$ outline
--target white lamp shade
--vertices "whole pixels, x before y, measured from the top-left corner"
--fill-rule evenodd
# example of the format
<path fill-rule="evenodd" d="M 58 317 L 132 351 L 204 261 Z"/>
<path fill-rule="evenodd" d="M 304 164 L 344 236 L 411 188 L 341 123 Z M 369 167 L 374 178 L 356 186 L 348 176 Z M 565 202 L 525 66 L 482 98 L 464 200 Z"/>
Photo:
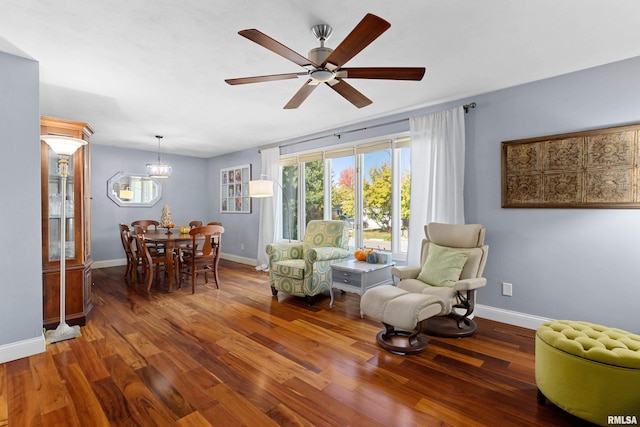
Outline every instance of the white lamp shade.
<path fill-rule="evenodd" d="M 87 142 L 83 140 L 75 138 L 65 136 L 53 135 L 42 135 L 41 140 L 48 144 L 51 149 L 58 155 L 72 155 L 80 147 L 87 144 Z"/>
<path fill-rule="evenodd" d="M 250 197 L 260 198 L 273 197 L 273 181 L 260 179 L 261 180 L 255 180 L 249 181 L 249 187 Z"/>

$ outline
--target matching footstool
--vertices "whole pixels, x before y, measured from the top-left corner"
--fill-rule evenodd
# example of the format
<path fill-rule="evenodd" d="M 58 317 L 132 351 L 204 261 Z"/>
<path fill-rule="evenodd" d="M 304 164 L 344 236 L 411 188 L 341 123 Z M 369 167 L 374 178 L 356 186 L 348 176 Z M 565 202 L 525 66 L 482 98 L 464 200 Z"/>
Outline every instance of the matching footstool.
<path fill-rule="evenodd" d="M 563 320 L 547 322 L 538 328 L 535 339 L 535 377 L 538 388 L 538 402 L 543 405 L 547 399 L 564 410 L 578 417 L 600 425 L 607 425 L 618 419 L 640 421 L 640 336 L 622 330 L 584 322 Z"/>
<path fill-rule="evenodd" d="M 445 307 L 444 301 L 436 296 L 409 292 L 391 285 L 383 285 L 367 290 L 362 296 L 360 305 L 362 313 L 383 323 L 386 329 L 377 334 L 376 340 L 381 347 L 394 353 L 403 354 L 415 354 L 424 350 L 428 344 L 426 338 L 420 334 L 421 330 L 421 322 L 442 312 Z"/>

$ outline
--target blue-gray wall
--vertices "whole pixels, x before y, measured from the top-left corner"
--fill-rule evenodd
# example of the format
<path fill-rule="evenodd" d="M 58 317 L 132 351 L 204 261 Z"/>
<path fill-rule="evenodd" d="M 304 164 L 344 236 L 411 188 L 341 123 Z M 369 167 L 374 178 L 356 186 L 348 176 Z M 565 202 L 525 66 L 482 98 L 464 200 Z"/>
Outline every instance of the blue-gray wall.
<path fill-rule="evenodd" d="M 502 209 L 500 197 L 500 141 L 571 132 L 640 122 L 640 57 L 631 59 L 476 97 L 478 109 L 470 114 L 467 129 L 467 162 L 465 184 L 465 209 L 467 221 L 485 224 L 490 251 L 485 273 L 489 285 L 478 294 L 478 302 L 490 306 L 553 318 L 581 319 L 617 327 L 640 333 L 640 287 L 637 283 L 640 271 L 640 209 Z M 513 283 L 513 297 L 501 296 L 502 281 Z"/>
<path fill-rule="evenodd" d="M 37 62 L 0 52 L 0 146 L 2 150 L 0 173 L 0 183 L 3 205 L 0 211 L 0 220 L 6 230 L 19 231 L 20 235 L 6 240 L 0 251 L 0 346 L 12 343 L 30 341 L 42 336 L 42 289 L 40 172 L 39 105 L 39 68 Z M 0 362 L 4 355 L 0 354 Z"/>

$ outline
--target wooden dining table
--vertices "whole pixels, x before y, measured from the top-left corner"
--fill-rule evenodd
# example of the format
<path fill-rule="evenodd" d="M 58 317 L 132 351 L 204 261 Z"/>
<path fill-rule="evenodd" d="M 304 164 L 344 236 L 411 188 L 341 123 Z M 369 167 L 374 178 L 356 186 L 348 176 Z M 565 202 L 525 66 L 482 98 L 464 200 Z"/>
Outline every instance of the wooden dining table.
<path fill-rule="evenodd" d="M 180 233 L 178 229 L 170 229 L 168 234 L 167 229 L 148 229 L 144 235 L 146 240 L 153 243 L 165 245 L 165 250 L 168 280 L 168 292 L 172 292 L 174 285 L 174 272 L 175 268 L 174 263 L 174 250 L 177 243 L 184 243 L 192 241 L 192 236 L 188 233 Z"/>

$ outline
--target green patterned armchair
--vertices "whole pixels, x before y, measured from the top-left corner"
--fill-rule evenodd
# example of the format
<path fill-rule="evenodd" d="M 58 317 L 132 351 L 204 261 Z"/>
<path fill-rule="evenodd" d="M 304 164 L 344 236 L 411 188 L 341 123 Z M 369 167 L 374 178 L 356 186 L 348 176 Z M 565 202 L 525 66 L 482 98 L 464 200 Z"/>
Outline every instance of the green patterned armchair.
<path fill-rule="evenodd" d="M 317 295 L 329 290 L 332 279 L 331 264 L 347 260 L 351 255 L 348 249 L 348 232 L 343 221 L 333 221 L 312 220 L 307 225 L 303 242 L 283 242 L 266 245 L 266 252 L 269 257 L 269 265 L 270 283 L 273 295 L 277 296 L 278 291 L 297 296 L 306 297 L 309 306 L 314 303 Z"/>

